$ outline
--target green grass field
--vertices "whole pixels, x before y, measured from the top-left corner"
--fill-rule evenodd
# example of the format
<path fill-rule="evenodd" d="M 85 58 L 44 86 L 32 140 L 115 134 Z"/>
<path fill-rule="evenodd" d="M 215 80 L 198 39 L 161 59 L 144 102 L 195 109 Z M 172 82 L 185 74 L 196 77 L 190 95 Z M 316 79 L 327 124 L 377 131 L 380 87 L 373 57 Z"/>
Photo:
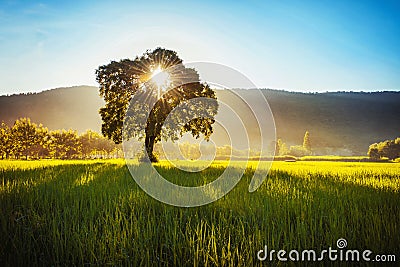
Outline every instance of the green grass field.
<path fill-rule="evenodd" d="M 267 179 L 255 193 L 248 192 L 252 171 L 251 165 L 237 186 L 223 198 L 209 205 L 193 208 L 179 208 L 166 205 L 153 199 L 138 187 L 122 160 L 98 161 L 51 161 L 0 161 L 0 266 L 65 265 L 109 265 L 156 266 L 160 265 L 181 266 L 242 266 L 265 265 L 270 263 L 257 261 L 257 252 L 265 246 L 278 250 L 324 249 L 330 246 L 335 248 L 337 239 L 346 238 L 349 249 L 367 249 L 380 254 L 396 254 L 400 262 L 400 163 L 286 162 L 274 162 Z M 221 173 L 226 163 L 220 162 L 201 172 L 186 174 L 162 162 L 157 164 L 158 170 L 174 182 L 188 185 L 208 182 Z M 282 264 L 276 261 L 271 264 Z"/>

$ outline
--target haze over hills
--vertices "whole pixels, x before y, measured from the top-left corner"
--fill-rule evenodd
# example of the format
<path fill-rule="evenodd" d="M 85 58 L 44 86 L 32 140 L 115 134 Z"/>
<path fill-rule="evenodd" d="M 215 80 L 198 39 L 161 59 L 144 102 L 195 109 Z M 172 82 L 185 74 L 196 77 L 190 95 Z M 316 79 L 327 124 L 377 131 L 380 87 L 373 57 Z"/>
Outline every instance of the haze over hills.
<path fill-rule="evenodd" d="M 52 130 L 57 129 L 73 129 L 79 132 L 83 132 L 90 129 L 100 132 L 101 126 L 101 118 L 98 112 L 99 108 L 104 105 L 104 101 L 100 98 L 97 87 L 89 86 L 74 86 L 76 87 L 60 88 L 45 91 L 38 93 L 12 95 L 10 96 L 0 96 L 0 121 L 3 121 L 9 125 L 13 124 L 15 120 L 21 117 L 29 117 L 33 122 L 42 124 Z"/>
<path fill-rule="evenodd" d="M 263 93 L 266 97 L 273 113 L 277 130 L 277 138 L 280 138 L 289 145 L 301 145 L 304 134 L 307 129 L 310 133 L 313 150 L 318 154 L 357 155 L 365 155 L 368 149 L 369 144 L 380 141 L 400 136 L 400 92 L 375 92 L 371 93 L 355 92 L 315 93 L 301 93 L 264 89 Z M 104 105 L 104 101 L 98 96 L 98 87 L 86 86 L 78 86 L 67 88 L 60 88 L 37 93 L 6 96 L 0 96 L 0 120 L 11 126 L 15 120 L 21 117 L 29 117 L 34 122 L 42 124 L 50 129 L 74 129 L 80 132 L 90 129 L 100 132 L 101 124 L 101 119 L 98 113 L 99 108 Z M 227 91 L 217 90 L 217 97 L 222 100 L 228 98 Z M 255 90 L 249 89 L 244 92 L 249 98 L 258 97 Z M 264 106 L 256 106 L 255 111 L 267 108 Z M 250 137 L 257 133 L 249 132 Z"/>

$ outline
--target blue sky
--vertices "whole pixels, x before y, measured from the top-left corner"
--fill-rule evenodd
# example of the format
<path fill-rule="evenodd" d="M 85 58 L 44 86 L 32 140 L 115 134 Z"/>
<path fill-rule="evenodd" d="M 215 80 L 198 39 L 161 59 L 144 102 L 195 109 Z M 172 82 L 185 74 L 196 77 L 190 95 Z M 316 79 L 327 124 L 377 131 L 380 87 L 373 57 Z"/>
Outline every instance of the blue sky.
<path fill-rule="evenodd" d="M 96 85 L 94 71 L 100 65 L 123 58 L 133 58 L 147 50 L 160 46 L 175 50 L 185 62 L 203 61 L 220 63 L 236 69 L 250 78 L 258 87 L 284 89 L 293 91 L 384 90 L 400 90 L 400 5 L 397 1 L 239 1 L 197 1 L 97 1 L 0 1 L 0 94 L 39 91 L 63 86 L 86 85 Z"/>

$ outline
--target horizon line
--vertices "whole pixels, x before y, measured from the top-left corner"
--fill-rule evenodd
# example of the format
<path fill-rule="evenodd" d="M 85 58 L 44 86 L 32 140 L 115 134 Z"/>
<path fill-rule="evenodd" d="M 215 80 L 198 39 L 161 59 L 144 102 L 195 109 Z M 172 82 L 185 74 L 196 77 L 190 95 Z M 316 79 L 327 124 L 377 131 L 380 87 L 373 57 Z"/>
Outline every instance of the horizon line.
<path fill-rule="evenodd" d="M 345 89 L 323 90 L 325 89 L 317 90 L 301 90 L 282 88 L 257 87 L 256 87 L 254 88 L 227 88 L 233 90 L 254 90 L 256 89 L 261 90 L 265 90 L 278 91 L 292 93 L 314 94 L 337 93 L 376 93 L 391 92 L 400 93 L 400 88 L 396 89 L 388 89 L 388 88 L 372 90 L 362 89 Z M 63 89 L 68 89 L 80 87 L 88 87 L 99 88 L 98 86 L 92 85 L 73 85 L 69 86 L 61 86 L 47 89 L 37 90 L 18 92 L 13 93 L 11 92 L 0 95 L 0 97 L 7 96 L 28 95 L 33 94 L 37 94 L 47 92 L 54 90 Z M 228 90 L 223 88 L 211 88 L 214 90 Z"/>

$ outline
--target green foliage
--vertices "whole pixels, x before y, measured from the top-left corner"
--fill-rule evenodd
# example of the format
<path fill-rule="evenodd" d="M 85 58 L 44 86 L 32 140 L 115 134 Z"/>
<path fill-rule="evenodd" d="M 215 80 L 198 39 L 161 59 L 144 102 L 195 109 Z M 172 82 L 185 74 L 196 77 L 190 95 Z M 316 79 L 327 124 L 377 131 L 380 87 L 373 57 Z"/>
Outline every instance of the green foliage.
<path fill-rule="evenodd" d="M 277 156 L 282 156 L 287 155 L 289 154 L 289 150 L 286 144 L 287 143 L 285 143 L 280 139 L 278 139 L 276 143 L 275 154 Z"/>
<path fill-rule="evenodd" d="M 163 204 L 151 198 L 133 181 L 123 161 L 1 161 L 0 169 L 0 266 L 81 266 L 85 265 L 108 266 L 256 266 L 263 265 L 257 259 L 257 251 L 267 246 L 269 250 L 313 249 L 320 251 L 329 247 L 335 248 L 338 238 L 346 238 L 349 249 L 370 250 L 376 253 L 396 254 L 400 250 L 400 180 L 397 163 L 275 162 L 264 184 L 255 193 L 247 193 L 254 166 L 249 166 L 242 179 L 234 189 L 223 198 L 211 204 L 195 208 L 178 208 Z M 199 173 L 186 173 L 162 162 L 154 166 L 173 183 L 186 183 L 187 187 L 208 183 L 223 172 L 227 162 L 217 162 L 207 169 Z M 270 265 L 280 265 L 275 260 Z M 327 261 L 319 265 L 330 265 Z M 338 261 L 340 266 L 346 263 Z"/>
<path fill-rule="evenodd" d="M 387 162 L 387 160 L 381 159 L 382 160 L 373 159 L 369 157 L 363 156 L 340 156 L 326 155 L 324 156 L 305 156 L 298 159 L 298 160 L 305 161 L 327 161 L 346 162 Z"/>
<path fill-rule="evenodd" d="M 13 135 L 11 134 L 11 130 L 3 121 L 0 125 L 0 153 L 1 159 L 8 158 L 9 158 L 11 153 L 12 153 L 14 145 Z"/>
<path fill-rule="evenodd" d="M 304 143 L 303 146 L 296 145 L 298 146 L 292 146 L 288 149 L 287 145 L 280 139 L 278 139 L 276 143 L 276 148 L 275 155 L 278 156 L 283 156 L 288 155 L 296 157 L 301 157 L 311 155 L 311 150 L 305 148 Z M 305 139 L 306 143 L 305 141 L 307 147 L 311 148 L 310 144 L 309 143 L 308 132 L 306 132 Z M 307 138 L 308 141 L 306 141 L 306 136 Z"/>
<path fill-rule="evenodd" d="M 309 133 L 310 132 L 306 131 L 303 139 L 303 148 L 307 151 L 311 152 L 311 143 Z"/>
<path fill-rule="evenodd" d="M 49 147 L 52 152 L 52 156 L 55 158 L 67 159 L 76 158 L 80 154 L 81 150 L 81 145 L 78 138 L 77 132 L 72 130 L 58 130 L 56 131 L 51 131 L 50 136 Z"/>
<path fill-rule="evenodd" d="M 379 159 L 381 157 L 379 151 L 378 146 L 375 142 L 375 144 L 370 145 L 368 152 L 369 153 L 367 153 L 370 158 L 375 159 Z"/>
<path fill-rule="evenodd" d="M 48 143 L 51 137 L 50 133 L 49 133 L 48 129 L 41 124 L 39 124 L 39 125 L 36 129 L 36 142 L 32 147 L 32 151 L 31 156 L 35 158 L 43 158 L 49 156 L 49 154 Z M 16 139 L 16 142 L 18 142 L 18 139 Z"/>
<path fill-rule="evenodd" d="M 112 154 L 117 154 L 121 148 L 108 139 L 95 132 L 89 130 L 80 136 L 78 136 L 77 132 L 72 130 L 58 130 L 49 132 L 47 128 L 40 124 L 32 123 L 29 118 L 21 118 L 15 122 L 13 127 L 9 128 L 6 124 L 2 123 L 0 129 L 0 159 L 13 158 L 18 159 L 23 156 L 26 159 L 30 158 L 34 159 L 45 158 L 70 159 L 75 158 L 105 158 L 116 157 Z"/>
<path fill-rule="evenodd" d="M 143 55 L 132 60 L 125 59 L 118 62 L 114 61 L 107 65 L 100 66 L 96 71 L 96 79 L 100 86 L 100 94 L 104 99 L 107 105 L 99 110 L 103 121 L 102 128 L 103 135 L 111 139 L 117 144 L 122 142 L 123 122 L 126 112 L 129 116 L 129 125 L 133 125 L 128 131 L 128 138 L 144 136 L 146 151 L 151 161 L 158 161 L 153 154 L 154 144 L 161 140 L 162 128 L 167 117 L 173 109 L 187 100 L 202 97 L 216 99 L 215 94 L 208 85 L 201 83 L 197 71 L 185 67 L 175 51 L 159 48 L 152 51 L 148 50 Z M 212 133 L 213 118 L 199 117 L 186 122 L 185 117 L 179 117 L 176 123 L 185 122 L 175 131 L 166 131 L 165 137 L 175 141 L 177 134 L 188 132 L 197 137 L 202 133 L 207 140 Z M 151 80 L 153 70 L 159 68 L 168 72 L 170 82 L 163 95 L 159 94 L 161 89 Z M 136 103 L 143 103 L 142 107 L 135 106 L 128 110 L 129 103 L 134 95 L 141 100 Z M 145 118 L 146 114 L 150 114 L 144 124 L 145 128 L 137 128 L 143 124 L 136 121 Z M 151 103 L 148 107 L 144 103 Z M 146 133 L 141 134 L 142 130 Z M 152 109 L 148 110 L 151 105 Z"/>
<path fill-rule="evenodd" d="M 114 142 L 104 137 L 98 133 L 90 130 L 87 130 L 86 132 L 79 136 L 79 140 L 81 145 L 81 150 L 83 158 L 100 157 L 109 157 L 111 153 L 118 151 L 118 146 L 115 145 Z"/>
<path fill-rule="evenodd" d="M 14 139 L 19 141 L 14 143 L 14 153 L 17 158 L 24 156 L 27 158 L 33 154 L 35 146 L 37 146 L 40 142 L 39 137 L 37 133 L 37 125 L 31 122 L 29 118 L 22 118 L 15 121 L 14 125 L 11 130 L 11 133 Z"/>
<path fill-rule="evenodd" d="M 291 146 L 288 154 L 296 157 L 300 157 L 307 156 L 311 154 L 311 151 L 306 149 L 304 146 Z"/>
<path fill-rule="evenodd" d="M 385 157 L 391 160 L 393 160 L 400 157 L 400 138 L 396 138 L 395 140 L 387 140 L 383 142 L 371 144 L 368 151 L 368 156 L 371 158 L 375 159 L 379 159 Z"/>

